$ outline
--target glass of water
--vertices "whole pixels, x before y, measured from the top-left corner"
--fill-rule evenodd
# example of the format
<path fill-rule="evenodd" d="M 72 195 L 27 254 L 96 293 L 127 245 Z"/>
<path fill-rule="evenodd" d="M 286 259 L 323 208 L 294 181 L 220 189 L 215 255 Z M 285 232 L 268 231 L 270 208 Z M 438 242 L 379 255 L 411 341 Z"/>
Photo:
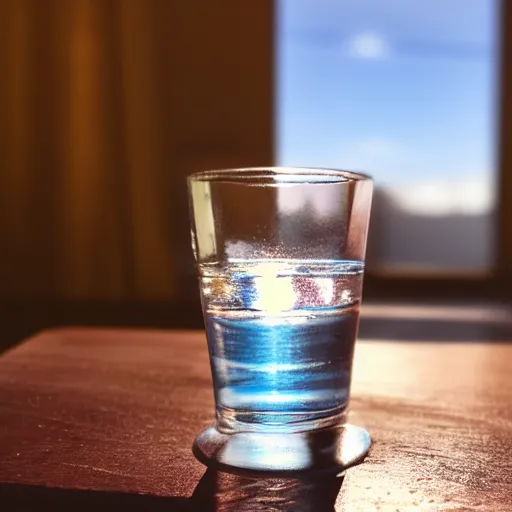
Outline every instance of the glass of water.
<path fill-rule="evenodd" d="M 279 473 L 319 470 L 339 471 L 361 460 L 370 448 L 370 437 L 365 430 L 347 423 L 353 355 L 358 326 L 368 225 L 372 193 L 372 180 L 365 175 L 335 170 L 267 167 L 210 171 L 194 174 L 188 178 L 193 248 L 198 267 L 200 288 L 213 381 L 216 410 L 216 425 L 200 433 L 194 443 L 194 453 L 203 463 L 227 469 Z"/>

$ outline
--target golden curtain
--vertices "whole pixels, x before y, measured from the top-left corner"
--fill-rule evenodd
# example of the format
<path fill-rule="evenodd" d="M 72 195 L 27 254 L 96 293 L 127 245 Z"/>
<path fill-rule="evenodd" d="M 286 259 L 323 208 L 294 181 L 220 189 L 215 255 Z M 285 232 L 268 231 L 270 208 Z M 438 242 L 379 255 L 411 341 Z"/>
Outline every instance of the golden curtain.
<path fill-rule="evenodd" d="M 200 168 L 269 164 L 272 156 L 271 126 L 272 68 L 272 8 L 269 0 L 255 2 L 192 0 L 1 0 L 0 5 L 0 218 L 0 298 L 15 298 L 155 300 L 186 294 L 191 272 L 185 175 Z"/>

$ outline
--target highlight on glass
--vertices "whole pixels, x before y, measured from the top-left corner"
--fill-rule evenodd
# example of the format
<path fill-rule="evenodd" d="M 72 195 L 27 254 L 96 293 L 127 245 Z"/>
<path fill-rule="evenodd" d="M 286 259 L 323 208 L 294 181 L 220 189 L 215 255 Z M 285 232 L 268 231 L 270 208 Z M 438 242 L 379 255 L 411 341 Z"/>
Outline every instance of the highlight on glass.
<path fill-rule="evenodd" d="M 212 373 L 217 423 L 199 434 L 194 443 L 194 453 L 204 464 L 249 471 L 288 472 L 343 469 L 359 461 L 368 451 L 371 439 L 365 429 L 347 424 L 353 354 L 358 326 L 372 188 L 372 180 L 365 175 L 335 170 L 269 167 L 210 171 L 194 174 L 188 178 L 193 248 L 198 268 L 200 290 Z"/>

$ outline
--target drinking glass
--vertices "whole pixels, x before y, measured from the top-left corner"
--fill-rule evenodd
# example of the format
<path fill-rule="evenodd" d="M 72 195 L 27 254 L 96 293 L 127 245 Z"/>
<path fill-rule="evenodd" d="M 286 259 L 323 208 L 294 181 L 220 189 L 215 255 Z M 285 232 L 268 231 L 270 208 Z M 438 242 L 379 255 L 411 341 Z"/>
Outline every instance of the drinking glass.
<path fill-rule="evenodd" d="M 213 382 L 217 424 L 200 433 L 194 443 L 194 454 L 203 463 L 226 469 L 279 473 L 319 470 L 339 471 L 359 461 L 367 454 L 371 440 L 365 429 L 347 424 L 353 354 L 358 326 L 368 225 L 372 193 L 372 180 L 365 175 L 344 171 L 321 169 L 267 167 L 208 171 L 194 174 L 188 177 L 193 249 L 198 268 L 200 289 Z"/>

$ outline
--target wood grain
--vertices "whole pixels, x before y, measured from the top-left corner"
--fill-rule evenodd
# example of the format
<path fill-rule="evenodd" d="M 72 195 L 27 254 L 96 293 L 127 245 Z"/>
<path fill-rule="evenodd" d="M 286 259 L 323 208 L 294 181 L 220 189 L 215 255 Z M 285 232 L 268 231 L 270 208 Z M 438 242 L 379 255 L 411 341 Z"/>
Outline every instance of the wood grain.
<path fill-rule="evenodd" d="M 84 509 L 99 506 L 121 506 L 147 510 L 326 511 L 488 510 L 493 511 L 510 510 L 512 497 L 512 345 L 501 343 L 409 343 L 373 340 L 358 342 L 352 393 L 352 422 L 368 427 L 375 442 L 365 463 L 349 470 L 344 478 L 320 479 L 250 479 L 206 470 L 192 457 L 191 446 L 195 434 L 213 420 L 213 406 L 208 358 L 203 332 L 74 329 L 47 330 L 0 357 L 0 502 L 9 502 L 10 510 L 31 508 L 40 503 Z"/>

